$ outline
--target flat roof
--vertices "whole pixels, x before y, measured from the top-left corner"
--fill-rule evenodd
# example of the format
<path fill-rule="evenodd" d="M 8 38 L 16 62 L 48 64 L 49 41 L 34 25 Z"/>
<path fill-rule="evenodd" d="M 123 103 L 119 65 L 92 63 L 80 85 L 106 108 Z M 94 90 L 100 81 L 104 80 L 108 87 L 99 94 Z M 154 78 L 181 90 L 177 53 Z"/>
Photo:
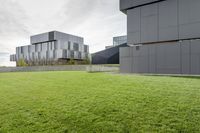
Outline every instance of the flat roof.
<path fill-rule="evenodd" d="M 164 0 L 120 0 L 120 10 L 125 13 L 126 13 L 127 10 L 142 6 L 158 2 L 162 1 L 166 1 Z"/>

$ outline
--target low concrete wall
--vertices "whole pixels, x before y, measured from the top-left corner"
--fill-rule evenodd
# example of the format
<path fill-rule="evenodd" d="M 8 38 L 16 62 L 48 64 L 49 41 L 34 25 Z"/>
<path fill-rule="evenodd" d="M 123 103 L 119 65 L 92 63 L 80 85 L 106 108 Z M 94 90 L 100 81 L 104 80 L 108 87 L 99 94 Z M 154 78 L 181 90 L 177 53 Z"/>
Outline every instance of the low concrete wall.
<path fill-rule="evenodd" d="M 119 71 L 119 67 L 115 66 L 110 66 L 96 65 L 90 65 L 92 66 L 88 66 L 86 70 L 88 72 L 110 72 Z"/>
<path fill-rule="evenodd" d="M 24 72 L 41 71 L 90 71 L 90 70 L 94 72 L 95 71 L 100 71 L 102 72 L 107 71 L 105 72 L 110 71 L 114 71 L 119 70 L 119 67 L 111 67 L 100 65 L 93 65 L 95 66 L 91 65 L 65 65 L 61 66 L 38 66 L 22 67 L 0 67 L 0 72 Z"/>

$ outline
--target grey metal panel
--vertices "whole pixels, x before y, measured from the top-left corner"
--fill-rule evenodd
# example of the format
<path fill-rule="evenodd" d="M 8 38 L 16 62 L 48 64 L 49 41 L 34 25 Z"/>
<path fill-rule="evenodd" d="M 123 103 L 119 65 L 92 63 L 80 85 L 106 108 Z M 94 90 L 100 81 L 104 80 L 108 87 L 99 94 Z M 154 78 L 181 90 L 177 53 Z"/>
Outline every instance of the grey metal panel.
<path fill-rule="evenodd" d="M 200 7 L 200 1 L 198 0 L 179 0 L 179 20 L 180 28 L 179 32 L 180 36 L 180 39 L 191 38 L 195 38 L 200 37 Z"/>
<path fill-rule="evenodd" d="M 179 43 L 170 43 L 168 44 L 161 44 L 157 46 L 156 64 L 157 66 L 156 65 L 157 71 L 158 73 L 169 74 L 176 74 L 180 73 L 181 67 L 180 69 L 181 64 L 180 59 L 180 47 Z"/>
<path fill-rule="evenodd" d="M 157 4 L 146 5 L 148 6 L 141 7 L 141 41 L 142 43 L 149 42 L 153 42 L 158 41 L 158 4 L 156 3 Z"/>
<path fill-rule="evenodd" d="M 138 57 L 133 56 L 132 59 L 132 72 L 135 73 L 139 73 L 139 61 Z M 120 63 L 120 65 L 121 65 L 121 64 Z"/>
<path fill-rule="evenodd" d="M 49 41 L 49 32 L 45 33 L 36 35 L 30 37 L 31 39 L 31 44 L 33 44 L 43 42 Z"/>
<path fill-rule="evenodd" d="M 190 50 L 191 48 L 190 41 L 184 41 L 182 42 L 181 43 L 181 73 L 184 74 L 190 74 L 191 68 L 190 69 L 190 65 L 191 59 L 190 61 L 191 57 L 191 54 L 190 56 L 191 52 Z"/>
<path fill-rule="evenodd" d="M 148 67 L 148 56 L 142 56 L 138 57 L 139 62 L 138 60 L 139 64 L 139 65 L 138 68 L 139 66 L 139 71 L 137 72 L 142 73 L 148 73 L 149 72 Z M 136 56 L 136 58 L 137 58 L 137 57 Z"/>
<path fill-rule="evenodd" d="M 47 50 L 47 43 L 42 43 L 42 51 L 46 52 Z"/>
<path fill-rule="evenodd" d="M 156 55 L 156 71 L 159 73 L 164 73 L 164 70 L 162 70 L 166 67 L 165 62 L 166 58 L 165 60 L 166 56 L 165 58 L 165 47 L 168 47 L 161 44 L 157 44 L 156 49 L 157 54 Z"/>
<path fill-rule="evenodd" d="M 199 55 L 192 54 L 191 57 L 191 74 L 200 74 L 200 69 L 199 71 L 200 65 L 200 59 Z"/>
<path fill-rule="evenodd" d="M 28 50 L 28 46 L 22 46 L 23 50 L 23 56 L 25 57 L 22 57 L 26 60 L 30 59 L 29 58 Z"/>
<path fill-rule="evenodd" d="M 149 56 L 148 54 L 149 59 L 148 64 L 149 62 L 148 66 L 149 64 L 149 73 L 156 73 L 156 45 L 148 45 L 147 48 L 148 46 L 148 50 Z"/>
<path fill-rule="evenodd" d="M 134 47 L 130 47 L 130 52 L 131 50 L 130 57 L 132 57 L 132 61 L 131 59 L 132 63 L 133 64 L 128 64 L 132 67 L 131 71 L 134 73 L 137 73 L 138 71 L 138 63 L 139 65 L 138 60 L 137 58 L 139 54 L 140 53 L 136 50 L 136 46 L 132 46 Z M 120 65 L 121 65 L 121 64 L 120 63 Z"/>
<path fill-rule="evenodd" d="M 136 47 L 124 48 L 123 53 L 131 53 L 125 56 L 121 57 L 120 58 L 121 72 L 126 71 L 124 72 L 143 73 L 150 73 L 171 74 L 200 74 L 200 40 L 192 40 L 194 41 L 173 42 L 165 43 L 150 45 L 143 45 L 139 47 L 140 48 Z"/>
<path fill-rule="evenodd" d="M 140 30 L 141 24 L 141 8 L 135 8 L 137 9 L 128 10 L 127 15 L 127 30 L 128 34 L 127 39 L 128 44 L 132 44 L 139 43 L 141 42 L 141 38 L 140 33 L 141 35 L 141 28 Z"/>
<path fill-rule="evenodd" d="M 28 52 L 32 52 L 30 53 L 35 52 L 35 45 L 29 45 L 30 51 Z"/>
<path fill-rule="evenodd" d="M 195 40 L 191 41 L 191 53 L 193 54 L 200 55 L 200 40 Z"/>
<path fill-rule="evenodd" d="M 121 47 L 120 50 L 120 58 L 123 57 L 127 57 L 131 56 L 131 50 L 130 52 L 131 47 Z"/>
<path fill-rule="evenodd" d="M 81 37 L 76 36 L 64 33 L 56 31 L 55 30 L 54 36 L 55 40 L 59 40 L 66 41 L 66 42 L 71 41 L 73 45 L 74 42 L 77 43 L 83 44 L 84 43 L 84 39 Z"/>
<path fill-rule="evenodd" d="M 200 2 L 199 0 L 166 0 L 162 1 L 152 4 L 143 5 L 144 3 L 151 3 L 152 1 L 151 2 L 147 0 L 121 0 L 121 9 L 128 9 L 127 12 L 128 24 L 127 28 L 128 38 L 128 43 L 134 44 L 135 43 L 142 43 L 162 41 L 168 41 L 182 39 L 200 38 Z M 141 8 L 141 15 L 142 16 L 138 15 L 140 12 L 140 7 Z M 130 7 L 134 7 L 134 5 L 138 5 L 134 8 L 130 8 Z M 137 7 L 141 5 L 142 5 L 144 6 L 139 7 Z M 141 18 L 141 23 L 140 20 L 140 16 Z M 155 6 L 158 5 L 157 7 Z"/>
<path fill-rule="evenodd" d="M 132 50 L 133 61 L 132 59 L 134 67 L 132 70 L 133 72 L 137 72 L 136 71 L 140 73 L 148 73 L 148 48 L 147 46 L 143 47 L 145 46 L 133 46 L 131 52 Z"/>
<path fill-rule="evenodd" d="M 170 73 L 174 74 L 178 74 L 181 73 L 181 63 L 180 58 L 181 60 L 180 55 L 181 57 L 180 48 L 180 44 L 178 43 L 171 43 L 167 45 L 166 50 L 166 70 L 167 70 L 166 72 L 170 74 Z"/>
<path fill-rule="evenodd" d="M 125 73 L 131 73 L 132 72 L 131 68 L 132 70 L 132 57 L 122 57 L 121 59 L 121 63 L 119 63 L 123 65 L 120 65 L 120 69 L 123 70 L 120 72 Z"/>
<path fill-rule="evenodd" d="M 173 40 L 177 40 L 178 38 L 178 10 L 177 8 L 178 4 L 178 0 L 168 0 L 159 3 L 159 41 Z"/>
<path fill-rule="evenodd" d="M 41 59 L 44 60 L 46 59 L 46 51 L 42 51 L 40 52 L 41 56 Z"/>
<path fill-rule="evenodd" d="M 132 48 L 127 47 L 124 47 L 120 48 L 120 68 L 122 71 L 120 72 L 125 73 L 131 73 L 132 72 L 131 68 L 132 70 L 132 61 L 131 50 Z"/>
<path fill-rule="evenodd" d="M 200 74 L 200 41 L 198 40 L 196 41 L 191 41 L 191 74 Z"/>

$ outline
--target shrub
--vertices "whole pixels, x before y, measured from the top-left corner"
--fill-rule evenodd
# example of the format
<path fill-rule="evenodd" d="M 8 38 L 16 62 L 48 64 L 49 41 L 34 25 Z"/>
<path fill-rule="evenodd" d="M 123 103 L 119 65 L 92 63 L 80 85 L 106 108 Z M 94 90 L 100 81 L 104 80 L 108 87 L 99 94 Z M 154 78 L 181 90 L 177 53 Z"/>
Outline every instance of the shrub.
<path fill-rule="evenodd" d="M 69 65 L 74 65 L 75 64 L 75 60 L 74 59 L 70 59 L 67 63 Z"/>
<path fill-rule="evenodd" d="M 83 60 L 82 63 L 83 64 L 91 64 L 91 62 L 89 58 L 87 58 Z"/>
<path fill-rule="evenodd" d="M 17 62 L 17 66 L 22 66 L 20 67 L 28 66 L 28 64 L 22 59 L 21 59 Z"/>

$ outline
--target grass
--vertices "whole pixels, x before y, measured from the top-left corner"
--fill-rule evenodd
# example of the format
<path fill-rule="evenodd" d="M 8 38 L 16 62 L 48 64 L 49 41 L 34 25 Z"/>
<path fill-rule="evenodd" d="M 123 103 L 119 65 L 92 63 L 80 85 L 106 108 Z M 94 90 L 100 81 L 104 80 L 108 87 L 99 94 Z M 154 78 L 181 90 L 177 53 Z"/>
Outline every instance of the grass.
<path fill-rule="evenodd" d="M 137 132 L 142 133 L 153 133 L 157 132 L 162 133 L 170 132 L 175 133 L 200 133 L 200 78 L 180 77 L 148 76 L 138 76 L 118 75 L 102 73 L 70 72 L 30 72 L 28 73 L 0 73 L 0 133 L 30 133 L 32 132 L 53 133 L 110 133 L 114 132 L 119 133 L 133 133 Z"/>

